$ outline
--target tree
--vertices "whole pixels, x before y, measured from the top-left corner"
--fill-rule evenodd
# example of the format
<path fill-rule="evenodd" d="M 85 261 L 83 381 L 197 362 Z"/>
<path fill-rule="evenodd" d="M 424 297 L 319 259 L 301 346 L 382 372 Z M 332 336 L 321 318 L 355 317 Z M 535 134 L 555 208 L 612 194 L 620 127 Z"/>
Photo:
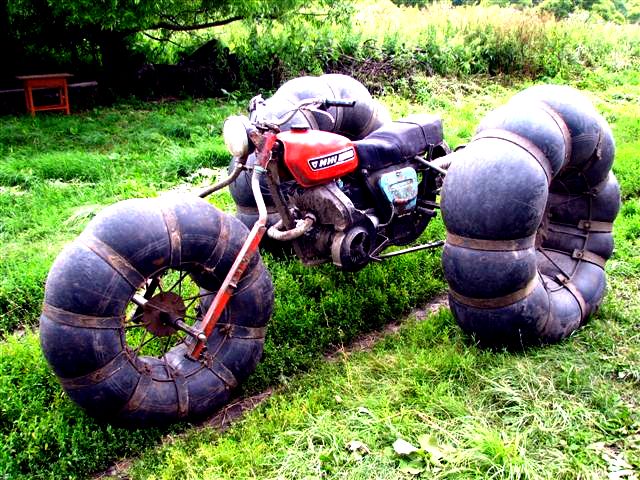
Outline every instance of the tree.
<path fill-rule="evenodd" d="M 4 72 L 10 76 L 20 73 L 33 72 L 37 69 L 72 66 L 76 71 L 84 65 L 92 69 L 98 69 L 107 74 L 111 81 L 116 81 L 120 72 L 138 61 L 131 48 L 135 34 L 149 30 L 158 30 L 162 38 L 169 39 L 172 33 L 214 27 L 238 21 L 265 21 L 285 18 L 290 15 L 305 11 L 309 13 L 311 4 L 314 13 L 331 11 L 334 7 L 342 4 L 347 0 L 282 0 L 276 1 L 252 0 L 0 0 L 0 25 L 3 36 L 4 56 L 14 60 L 11 71 Z"/>

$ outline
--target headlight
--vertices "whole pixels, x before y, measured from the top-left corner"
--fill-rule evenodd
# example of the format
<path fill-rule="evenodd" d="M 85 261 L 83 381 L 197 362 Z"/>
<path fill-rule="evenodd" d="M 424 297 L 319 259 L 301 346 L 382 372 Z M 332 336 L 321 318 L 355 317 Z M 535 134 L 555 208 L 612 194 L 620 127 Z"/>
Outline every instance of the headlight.
<path fill-rule="evenodd" d="M 243 116 L 231 116 L 226 119 L 223 126 L 223 138 L 226 146 L 230 153 L 235 157 L 245 157 L 249 152 L 250 146 L 247 131 L 249 124 L 248 118 Z"/>

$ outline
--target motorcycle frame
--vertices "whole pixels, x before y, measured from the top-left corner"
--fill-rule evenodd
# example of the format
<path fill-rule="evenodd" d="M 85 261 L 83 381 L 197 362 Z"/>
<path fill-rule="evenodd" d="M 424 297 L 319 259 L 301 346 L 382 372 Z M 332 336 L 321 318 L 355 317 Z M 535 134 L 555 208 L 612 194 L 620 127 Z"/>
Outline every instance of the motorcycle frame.
<path fill-rule="evenodd" d="M 258 211 L 258 217 L 212 302 L 203 317 L 201 325 L 201 334 L 197 337 L 193 350 L 186 355 L 192 359 L 197 360 L 201 358 L 206 349 L 207 340 L 212 333 L 250 261 L 259 250 L 259 245 L 266 232 L 268 212 L 260 186 L 261 178 L 266 175 L 270 192 L 287 230 L 294 228 L 294 221 L 280 193 L 279 185 L 278 166 L 276 162 L 272 162 L 274 148 L 277 144 L 277 128 L 273 131 L 269 130 L 262 133 L 255 130 L 250 133 L 251 140 L 256 147 L 256 158 L 251 179 L 251 187 Z M 246 157 L 238 159 L 232 174 L 226 179 L 219 183 L 202 191 L 199 196 L 204 197 L 227 186 L 235 180 L 245 167 Z M 380 255 L 377 251 L 371 258 L 375 261 L 421 250 L 437 248 L 443 245 L 445 241 L 437 241 Z M 416 157 L 416 161 L 442 175 L 446 174 L 446 166 L 443 168 L 421 157 Z M 294 240 L 293 245 L 295 253 L 300 257 L 298 244 Z M 380 251 L 384 248 L 381 244 Z"/>

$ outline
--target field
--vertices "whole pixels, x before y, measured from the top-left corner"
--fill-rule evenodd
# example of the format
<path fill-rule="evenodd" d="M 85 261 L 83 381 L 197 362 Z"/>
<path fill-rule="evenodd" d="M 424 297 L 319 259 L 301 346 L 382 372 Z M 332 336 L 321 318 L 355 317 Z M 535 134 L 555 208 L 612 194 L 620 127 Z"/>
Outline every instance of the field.
<path fill-rule="evenodd" d="M 120 475 L 141 478 L 398 478 L 419 474 L 424 478 L 568 478 L 633 478 L 640 470 L 640 335 L 640 174 L 636 164 L 640 145 L 640 78 L 635 31 L 597 25 L 596 30 L 611 28 L 610 42 L 622 42 L 593 65 L 574 64 L 561 58 L 559 71 L 490 76 L 491 71 L 443 71 L 444 77 L 415 69 L 382 85 L 379 75 L 367 79 L 396 117 L 416 112 L 431 112 L 443 115 L 447 140 L 452 146 L 468 141 L 482 115 L 531 83 L 550 81 L 568 83 L 584 90 L 612 126 L 618 146 L 614 170 L 621 184 L 624 203 L 615 225 L 616 252 L 607 265 L 609 291 L 602 309 L 589 325 L 559 345 L 512 353 L 483 351 L 461 333 L 447 308 L 420 322 L 411 321 L 366 352 L 337 354 L 327 361 L 318 361 L 327 352 L 348 344 L 362 332 L 376 330 L 445 291 L 438 253 L 421 253 L 370 266 L 354 275 L 340 273 L 330 266 L 306 269 L 293 259 L 264 256 L 277 288 L 275 309 L 268 333 L 265 358 L 242 392 L 249 395 L 277 385 L 276 394 L 223 434 L 210 427 L 179 425 L 167 429 L 125 430 L 96 423 L 68 400 L 44 361 L 38 343 L 37 325 L 45 276 L 55 256 L 101 208 L 121 199 L 159 195 L 169 190 L 197 188 L 224 174 L 229 159 L 219 134 L 224 117 L 244 110 L 249 94 L 235 93 L 222 100 L 175 100 L 150 103 L 128 102 L 62 117 L 53 115 L 0 118 L 0 397 L 0 478 L 84 478 L 124 458 L 134 459 Z M 234 211 L 229 195 L 216 193 L 211 201 L 224 211 Z M 425 234 L 427 239 L 442 238 L 443 225 L 436 221 Z M 415 445 L 413 454 L 402 453 L 398 438 Z M 379 60 L 387 69 L 402 49 L 389 50 L 393 55 Z M 433 31 L 455 30 L 459 16 Z M 300 73 L 301 67 L 285 62 L 292 70 L 282 74 Z M 473 54 L 468 65 L 480 65 Z M 551 22 L 545 31 L 562 26 Z"/>

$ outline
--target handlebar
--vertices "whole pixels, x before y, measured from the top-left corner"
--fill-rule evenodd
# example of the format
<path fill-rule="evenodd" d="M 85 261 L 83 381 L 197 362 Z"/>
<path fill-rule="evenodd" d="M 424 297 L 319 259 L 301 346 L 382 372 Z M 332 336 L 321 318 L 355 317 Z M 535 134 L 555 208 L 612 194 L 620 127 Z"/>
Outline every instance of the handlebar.
<path fill-rule="evenodd" d="M 313 111 L 327 116 L 333 121 L 333 117 L 323 109 L 331 107 L 353 108 L 357 101 L 349 99 L 331 99 L 309 98 L 301 100 L 291 109 L 279 117 L 265 123 L 262 112 L 265 107 L 265 103 L 261 96 L 257 96 L 252 99 L 250 103 L 250 111 L 255 112 L 255 116 L 252 121 L 256 124 L 260 123 L 269 128 L 276 128 L 290 120 L 296 113 L 303 110 Z"/>
<path fill-rule="evenodd" d="M 323 106 L 328 107 L 354 107 L 356 103 L 356 101 L 355 100 L 333 99 L 327 99 L 323 101 Z"/>

